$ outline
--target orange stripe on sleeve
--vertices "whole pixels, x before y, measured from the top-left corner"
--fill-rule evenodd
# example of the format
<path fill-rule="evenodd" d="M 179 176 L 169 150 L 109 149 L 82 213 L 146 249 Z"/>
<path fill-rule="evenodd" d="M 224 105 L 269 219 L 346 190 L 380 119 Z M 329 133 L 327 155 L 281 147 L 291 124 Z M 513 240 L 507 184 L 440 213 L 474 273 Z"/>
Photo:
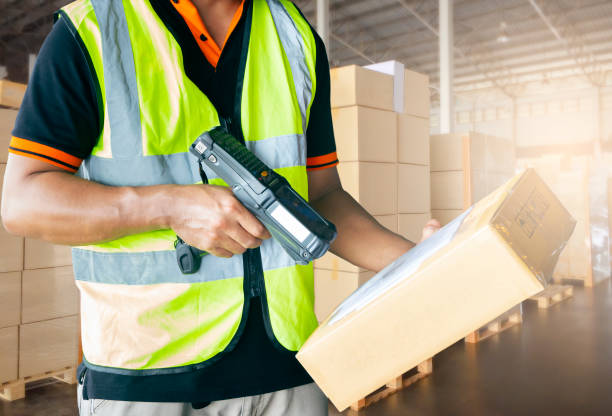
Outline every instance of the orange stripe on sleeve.
<path fill-rule="evenodd" d="M 307 158 L 307 171 L 312 171 L 325 169 L 333 167 L 339 164 L 336 151 L 328 154 L 314 157 Z"/>
<path fill-rule="evenodd" d="M 328 154 L 314 157 L 311 157 L 307 158 L 307 166 L 313 166 L 313 167 L 326 164 L 331 163 L 338 160 L 337 156 L 337 152 L 333 152 Z"/>
<path fill-rule="evenodd" d="M 33 155 L 29 153 L 25 153 L 17 150 L 11 149 L 9 149 L 9 152 L 15 154 L 22 156 L 27 157 L 45 162 L 50 164 L 61 168 L 71 172 L 74 173 L 78 170 L 77 169 L 73 169 L 44 157 L 39 156 L 37 155 Z"/>
<path fill-rule="evenodd" d="M 12 136 L 9 147 L 9 152 L 23 156 L 29 157 L 46 162 L 73 172 L 77 171 L 83 159 L 78 158 L 60 150 L 29 140 Z"/>
<path fill-rule="evenodd" d="M 338 165 L 339 163 L 337 160 L 336 162 L 329 164 L 321 166 L 311 167 L 307 167 L 307 172 L 321 170 L 330 168 Z"/>

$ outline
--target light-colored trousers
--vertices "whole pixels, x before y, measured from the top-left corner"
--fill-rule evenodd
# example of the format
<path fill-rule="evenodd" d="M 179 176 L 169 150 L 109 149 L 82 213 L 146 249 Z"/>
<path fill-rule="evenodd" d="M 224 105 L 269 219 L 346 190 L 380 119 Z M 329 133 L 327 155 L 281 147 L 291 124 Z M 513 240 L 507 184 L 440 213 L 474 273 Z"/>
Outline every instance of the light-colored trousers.
<path fill-rule="evenodd" d="M 78 405 L 80 416 L 88 416 L 92 415 L 103 416 L 294 416 L 328 416 L 328 401 L 316 384 L 312 383 L 294 388 L 259 395 L 211 402 L 208 406 L 201 409 L 193 409 L 190 403 L 132 402 L 94 399 L 82 400 L 82 386 L 78 385 Z"/>

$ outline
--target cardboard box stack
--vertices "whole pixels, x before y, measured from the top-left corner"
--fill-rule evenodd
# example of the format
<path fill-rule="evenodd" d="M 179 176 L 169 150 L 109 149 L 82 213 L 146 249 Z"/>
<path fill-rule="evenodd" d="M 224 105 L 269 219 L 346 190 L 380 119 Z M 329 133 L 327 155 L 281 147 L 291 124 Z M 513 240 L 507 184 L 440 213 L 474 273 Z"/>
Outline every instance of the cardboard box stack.
<path fill-rule="evenodd" d="M 79 298 L 72 271 L 70 247 L 58 246 L 39 241 L 13 236 L 0 227 L 0 383 L 7 382 L 75 365 L 78 360 L 78 324 Z M 0 107 L 0 192 L 3 183 L 8 154 L 8 146 L 17 112 L 15 108 Z M 0 80 L 0 105 L 19 106 L 26 86 Z"/>
<path fill-rule="evenodd" d="M 610 228 L 608 210 L 609 206 L 607 186 L 608 180 L 608 167 L 602 162 L 595 161 L 589 156 L 576 156 L 546 155 L 538 158 L 525 158 L 517 161 L 518 167 L 531 167 L 537 170 L 568 209 L 577 222 L 575 230 L 561 254 L 556 268 L 552 276 L 555 281 L 561 281 L 565 279 L 582 281 L 585 286 L 592 286 L 610 277 Z"/>
<path fill-rule="evenodd" d="M 528 297 L 542 290 L 545 284 L 542 278 L 552 271 L 560 249 L 566 242 L 575 224 L 568 212 L 532 169 L 512 179 L 476 204 L 472 208 L 373 277 L 342 303 L 311 336 L 297 354 L 298 359 L 317 384 L 340 411 L 441 351 Z"/>
<path fill-rule="evenodd" d="M 513 176 L 515 171 L 515 163 L 514 146 L 510 140 L 473 132 L 465 134 L 456 134 L 434 135 L 430 139 L 431 173 L 431 197 L 432 215 L 444 225 Z"/>
<path fill-rule="evenodd" d="M 338 158 L 340 162 L 338 169 L 344 189 L 351 195 L 386 228 L 418 241 L 422 227 L 430 217 L 429 199 L 429 90 L 427 76 L 403 69 L 395 75 L 353 65 L 331 69 L 331 103 Z M 346 297 L 371 277 L 373 273 L 329 253 L 314 262 L 315 270 L 315 308 L 319 321 L 323 319 Z M 398 99 L 402 104 L 409 112 L 403 112 L 398 106 Z M 396 83 L 401 76 L 403 88 Z"/>

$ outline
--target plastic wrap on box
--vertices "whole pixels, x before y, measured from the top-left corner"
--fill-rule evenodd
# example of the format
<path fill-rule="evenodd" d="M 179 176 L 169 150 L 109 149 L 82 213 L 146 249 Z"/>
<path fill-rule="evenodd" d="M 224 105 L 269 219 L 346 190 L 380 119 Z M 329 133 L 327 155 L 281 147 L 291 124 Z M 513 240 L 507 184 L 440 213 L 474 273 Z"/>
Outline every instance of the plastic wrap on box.
<path fill-rule="evenodd" d="M 534 172 L 530 170 L 517 176 L 388 266 L 345 299 L 311 336 L 297 354 L 297 358 L 319 386 L 339 410 L 343 409 L 476 330 L 527 298 L 541 291 L 576 223 L 559 201 Z"/>

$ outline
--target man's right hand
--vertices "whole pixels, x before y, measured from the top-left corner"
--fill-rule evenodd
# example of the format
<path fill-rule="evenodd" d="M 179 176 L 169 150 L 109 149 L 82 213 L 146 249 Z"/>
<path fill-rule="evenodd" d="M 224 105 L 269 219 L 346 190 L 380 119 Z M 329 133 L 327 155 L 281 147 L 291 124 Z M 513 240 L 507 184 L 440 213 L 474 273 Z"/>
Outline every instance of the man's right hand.
<path fill-rule="evenodd" d="M 172 184 L 136 187 L 124 187 L 108 186 L 82 179 L 59 167 L 34 159 L 10 153 L 6 169 L 2 201 L 2 223 L 11 234 L 41 239 L 54 243 L 77 246 L 109 241 L 128 235 L 170 228 L 188 244 L 220 257 L 229 257 L 260 245 L 262 240 L 271 237 L 266 229 L 234 196 L 229 188 L 210 185 L 176 185 Z"/>
<path fill-rule="evenodd" d="M 210 253 L 219 257 L 230 257 L 236 254 L 242 254 L 249 248 L 255 248 L 261 245 L 263 239 L 271 238 L 269 232 L 253 214 L 237 200 L 229 188 L 215 185 L 180 185 L 171 187 L 171 205 L 169 213 L 169 225 L 187 244 Z"/>

